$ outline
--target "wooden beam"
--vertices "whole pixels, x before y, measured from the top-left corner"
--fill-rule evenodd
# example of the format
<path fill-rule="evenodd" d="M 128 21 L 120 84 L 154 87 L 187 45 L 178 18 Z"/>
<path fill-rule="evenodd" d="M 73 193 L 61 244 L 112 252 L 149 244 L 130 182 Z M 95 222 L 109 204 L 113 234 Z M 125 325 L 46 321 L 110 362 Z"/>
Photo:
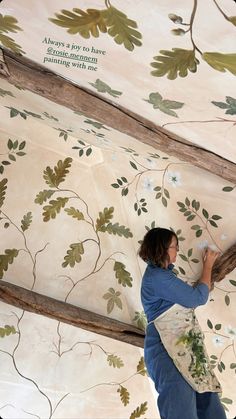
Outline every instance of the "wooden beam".
<path fill-rule="evenodd" d="M 233 271 L 236 267 L 236 243 L 234 243 L 230 248 L 225 251 L 223 255 L 222 255 L 217 259 L 216 260 L 213 266 L 212 273 L 212 282 L 218 282 L 222 281 L 225 277 L 227 275 Z"/>
<path fill-rule="evenodd" d="M 142 348 L 144 345 L 144 339 L 145 333 L 141 330 L 134 326 L 97 314 L 81 308 L 29 290 L 7 282 L 0 280 L 0 301 L 29 312 L 45 316 L 61 322 L 66 323 L 79 328 L 117 340 Z"/>
<path fill-rule="evenodd" d="M 14 54 L 8 50 L 4 50 L 5 71 L 0 72 L 0 77 L 5 79 L 10 83 L 31 91 L 54 102 L 64 106 L 72 110 L 81 112 L 85 115 L 136 139 L 183 161 L 187 162 L 221 177 L 230 182 L 236 185 L 236 164 L 225 159 L 212 152 L 199 147 L 155 124 L 141 115 L 136 114 L 118 104 L 103 98 L 88 89 L 83 88 L 67 80 L 43 66 L 36 63 L 25 57 Z"/>

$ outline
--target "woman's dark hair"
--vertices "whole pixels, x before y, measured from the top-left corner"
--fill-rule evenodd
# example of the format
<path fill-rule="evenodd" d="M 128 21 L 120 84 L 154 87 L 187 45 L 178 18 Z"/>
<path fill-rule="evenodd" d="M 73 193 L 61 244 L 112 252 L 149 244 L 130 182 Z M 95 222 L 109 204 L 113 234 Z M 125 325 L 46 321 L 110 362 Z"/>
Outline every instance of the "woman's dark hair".
<path fill-rule="evenodd" d="M 178 239 L 176 235 L 173 231 L 163 228 L 153 228 L 148 231 L 145 235 L 139 250 L 138 255 L 146 262 L 150 262 L 159 267 L 164 268 L 166 267 L 166 262 L 169 262 L 169 258 L 167 250 L 171 242 L 173 237 L 175 237 L 178 245 Z"/>

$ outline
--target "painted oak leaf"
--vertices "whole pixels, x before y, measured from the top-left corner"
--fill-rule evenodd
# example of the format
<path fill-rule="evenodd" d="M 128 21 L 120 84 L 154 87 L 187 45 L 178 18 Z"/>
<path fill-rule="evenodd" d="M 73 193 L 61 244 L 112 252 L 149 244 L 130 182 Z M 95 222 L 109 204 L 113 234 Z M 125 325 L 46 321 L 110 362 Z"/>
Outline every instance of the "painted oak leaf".
<path fill-rule="evenodd" d="M 108 289 L 108 292 L 103 295 L 103 299 L 107 300 L 107 313 L 110 314 L 116 305 L 119 309 L 122 309 L 122 302 L 120 298 L 121 292 L 113 290 L 115 289 L 111 287 L 111 288 Z"/>
<path fill-rule="evenodd" d="M 184 103 L 176 101 L 169 100 L 167 99 L 163 99 L 161 95 L 158 92 L 154 92 L 149 94 L 149 100 L 143 99 L 146 101 L 151 104 L 152 104 L 154 109 L 158 109 L 162 112 L 175 117 L 179 117 L 178 116 L 173 110 L 174 109 L 179 109 L 183 107 Z"/>
<path fill-rule="evenodd" d="M 162 50 L 159 52 L 163 55 L 155 56 L 154 59 L 156 61 L 151 63 L 151 66 L 155 68 L 151 73 L 154 76 L 161 77 L 167 75 L 167 79 L 173 80 L 177 78 L 177 76 L 184 77 L 188 76 L 188 71 L 195 73 L 197 70 L 197 65 L 199 64 L 199 60 L 195 56 L 194 50 L 189 50 L 177 48 L 172 48 L 172 51 L 166 50 Z"/>
<path fill-rule="evenodd" d="M 5 325 L 4 327 L 0 327 L 0 337 L 3 338 L 12 334 L 16 334 L 16 330 L 14 326 Z"/>
<path fill-rule="evenodd" d="M 0 12 L 0 32 L 11 32 L 15 33 L 22 30 L 17 24 L 18 23 L 17 19 L 12 16 L 8 15 L 3 16 Z"/>
<path fill-rule="evenodd" d="M 97 79 L 95 83 L 88 83 L 91 85 L 99 92 L 103 93 L 107 93 L 113 97 L 117 98 L 118 97 L 122 94 L 122 92 L 112 89 L 111 87 L 104 82 L 99 79 Z"/>
<path fill-rule="evenodd" d="M 41 205 L 49 199 L 55 192 L 55 190 L 42 190 L 44 191 L 40 191 L 37 195 L 34 201 L 36 203 Z"/>
<path fill-rule="evenodd" d="M 137 373 L 143 376 L 145 376 L 147 373 L 146 367 L 144 361 L 144 357 L 142 356 L 139 361 L 138 365 L 137 366 Z"/>
<path fill-rule="evenodd" d="M 202 54 L 202 58 L 213 68 L 218 71 L 223 72 L 229 71 L 230 72 L 234 75 L 236 75 L 236 53 L 228 54 L 221 53 L 215 52 L 206 52 Z"/>
<path fill-rule="evenodd" d="M 7 188 L 7 184 L 8 180 L 5 178 L 0 181 L 0 208 L 3 204 L 5 199 L 6 190 Z"/>
<path fill-rule="evenodd" d="M 140 329 L 145 331 L 145 330 L 147 326 L 147 319 L 145 314 L 144 311 L 138 312 L 137 310 L 135 313 L 135 317 L 133 319 L 134 322 L 137 322 L 137 327 Z"/>
<path fill-rule="evenodd" d="M 121 358 L 113 354 L 109 354 L 107 357 L 107 360 L 110 366 L 113 366 L 115 368 L 120 368 L 124 366 L 124 364 Z"/>
<path fill-rule="evenodd" d="M 147 409 L 148 409 L 147 404 L 147 402 L 143 402 L 145 403 L 141 403 L 141 405 L 136 408 L 131 414 L 129 419 L 134 419 L 138 418 L 146 413 Z"/>
<path fill-rule="evenodd" d="M 51 187 L 58 187 L 61 182 L 65 181 L 65 178 L 69 171 L 68 169 L 71 167 L 72 158 L 67 158 L 63 161 L 59 160 L 57 164 L 54 168 L 54 170 L 48 166 L 46 168 L 44 172 L 44 176 L 43 176 L 47 184 Z"/>
<path fill-rule="evenodd" d="M 102 15 L 104 16 L 106 24 L 108 28 L 108 34 L 113 37 L 115 42 L 120 45 L 120 44 L 124 44 L 124 47 L 130 51 L 133 51 L 134 46 L 141 46 L 142 44 L 140 40 L 142 36 L 140 32 L 136 30 L 138 24 L 133 20 L 129 19 L 124 13 L 114 7 L 110 7 L 103 11 L 102 10 Z"/>
<path fill-rule="evenodd" d="M 82 37 L 86 39 L 90 38 L 90 36 L 97 37 L 99 36 L 99 31 L 103 33 L 107 33 L 107 28 L 102 12 L 96 9 L 87 9 L 86 12 L 82 10 L 77 8 L 73 8 L 73 11 L 65 10 L 66 9 L 61 10 L 61 13 L 56 13 L 56 18 L 48 18 L 51 22 L 61 27 L 67 28 L 67 32 L 73 35 L 79 33 Z"/>
<path fill-rule="evenodd" d="M 101 232 L 107 232 L 110 234 L 117 235 L 121 237 L 122 236 L 126 238 L 134 237 L 133 236 L 133 235 L 129 228 L 122 225 L 121 226 L 118 222 L 114 224 L 110 223 L 106 224 L 108 225 L 103 225 L 100 229 Z"/>
<path fill-rule="evenodd" d="M 96 230 L 98 231 L 102 231 L 103 226 L 108 223 L 110 222 L 110 221 L 113 217 L 114 207 L 110 207 L 110 208 L 105 207 L 103 211 L 104 212 L 99 212 L 99 218 L 97 218 L 96 223 Z"/>
<path fill-rule="evenodd" d="M 130 394 L 127 389 L 128 388 L 126 388 L 121 385 L 120 386 L 117 391 L 119 394 L 120 392 L 120 398 L 124 406 L 125 406 L 129 403 L 130 399 Z"/>
<path fill-rule="evenodd" d="M 132 282 L 133 280 L 129 272 L 127 270 L 126 272 L 125 266 L 123 263 L 115 261 L 114 268 L 116 278 L 118 279 L 118 283 L 125 287 L 128 286 L 128 287 L 132 287 Z"/>
<path fill-rule="evenodd" d="M 71 208 L 66 208 L 65 211 L 68 215 L 72 217 L 77 219 L 78 221 L 83 220 L 84 220 L 84 216 L 82 212 L 77 209 L 73 207 L 69 207 Z"/>
<path fill-rule="evenodd" d="M 226 102 L 220 102 L 212 101 L 211 103 L 218 107 L 222 109 L 226 109 L 226 114 L 235 115 L 236 113 L 236 99 L 229 96 L 226 96 Z"/>
<path fill-rule="evenodd" d="M 62 267 L 66 267 L 69 265 L 70 267 L 74 267 L 76 262 L 77 263 L 78 263 L 82 260 L 81 255 L 84 254 L 84 248 L 82 243 L 75 243 L 70 245 L 70 249 L 67 251 L 67 255 L 64 258 L 64 262 L 62 263 Z"/>
<path fill-rule="evenodd" d="M 28 212 L 27 214 L 23 216 L 23 218 L 21 222 L 21 228 L 23 232 L 27 230 L 29 228 L 32 221 L 32 212 Z"/>
<path fill-rule="evenodd" d="M 47 222 L 48 221 L 51 219 L 55 219 L 56 217 L 56 216 L 66 204 L 68 202 L 69 198 L 68 198 L 59 197 L 54 200 L 49 201 L 49 205 L 44 206 L 43 209 L 44 210 L 43 215 L 43 221 Z"/>
<path fill-rule="evenodd" d="M 19 252 L 17 249 L 6 249 L 5 252 L 5 254 L 0 254 L 0 280 L 3 276 L 4 274 L 5 273 L 3 272 L 8 270 L 8 265 L 13 263 L 15 257 L 17 257 Z"/>
<path fill-rule="evenodd" d="M 0 43 L 8 49 L 9 49 L 18 54 L 25 54 L 25 53 L 22 49 L 20 45 L 15 42 L 12 38 L 8 36 L 3 34 L 0 31 Z"/>

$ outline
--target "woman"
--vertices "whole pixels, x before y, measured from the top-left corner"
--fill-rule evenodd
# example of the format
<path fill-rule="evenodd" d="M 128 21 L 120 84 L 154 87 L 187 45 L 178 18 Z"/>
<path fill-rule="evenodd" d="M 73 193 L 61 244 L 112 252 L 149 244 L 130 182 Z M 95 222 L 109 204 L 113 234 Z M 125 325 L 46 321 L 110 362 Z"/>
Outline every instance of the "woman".
<path fill-rule="evenodd" d="M 194 313 L 194 308 L 207 302 L 208 297 L 211 286 L 211 271 L 218 254 L 208 248 L 203 259 L 203 271 L 200 279 L 195 286 L 189 285 L 178 278 L 173 271 L 173 264 L 176 259 L 178 248 L 178 239 L 175 233 L 165 228 L 153 228 L 147 232 L 143 240 L 138 255 L 148 264 L 143 276 L 141 290 L 141 299 L 148 322 L 145 339 L 144 352 L 145 363 L 149 374 L 155 385 L 158 395 L 158 406 L 161 419 L 227 419 L 224 410 L 220 402 L 218 394 L 221 390 L 220 385 L 211 368 L 203 341 L 203 336 Z"/>

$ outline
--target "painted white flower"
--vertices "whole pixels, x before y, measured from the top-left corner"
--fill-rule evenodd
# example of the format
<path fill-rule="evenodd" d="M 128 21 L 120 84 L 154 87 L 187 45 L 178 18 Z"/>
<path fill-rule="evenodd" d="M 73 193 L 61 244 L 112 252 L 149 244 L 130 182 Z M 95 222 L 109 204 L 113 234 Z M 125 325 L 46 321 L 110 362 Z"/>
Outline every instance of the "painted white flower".
<path fill-rule="evenodd" d="M 167 179 L 168 183 L 170 183 L 173 187 L 177 187 L 182 185 L 181 180 L 181 176 L 179 172 L 174 172 L 168 171 L 167 175 Z"/>
<path fill-rule="evenodd" d="M 144 189 L 150 192 L 153 191 L 154 188 L 153 183 L 153 179 L 147 178 L 147 177 L 143 179 L 142 186 Z"/>
<path fill-rule="evenodd" d="M 230 325 L 228 325 L 227 327 L 226 325 L 225 331 L 232 339 L 236 339 L 236 328 L 234 328 Z"/>
<path fill-rule="evenodd" d="M 204 241 L 199 242 L 197 246 L 200 250 L 202 250 L 208 247 L 208 245 L 209 245 L 207 240 L 202 240 Z"/>
<path fill-rule="evenodd" d="M 156 161 L 154 159 L 146 158 L 146 165 L 151 169 L 155 168 L 156 166 Z"/>
<path fill-rule="evenodd" d="M 111 156 L 111 160 L 114 161 L 118 160 L 117 159 L 117 155 L 116 152 L 113 152 Z"/>
<path fill-rule="evenodd" d="M 227 239 L 227 235 L 225 234 L 221 234 L 220 239 L 223 241 Z"/>
<path fill-rule="evenodd" d="M 215 335 L 212 339 L 213 343 L 216 347 L 221 347 L 223 346 L 225 342 L 223 337 Z"/>

